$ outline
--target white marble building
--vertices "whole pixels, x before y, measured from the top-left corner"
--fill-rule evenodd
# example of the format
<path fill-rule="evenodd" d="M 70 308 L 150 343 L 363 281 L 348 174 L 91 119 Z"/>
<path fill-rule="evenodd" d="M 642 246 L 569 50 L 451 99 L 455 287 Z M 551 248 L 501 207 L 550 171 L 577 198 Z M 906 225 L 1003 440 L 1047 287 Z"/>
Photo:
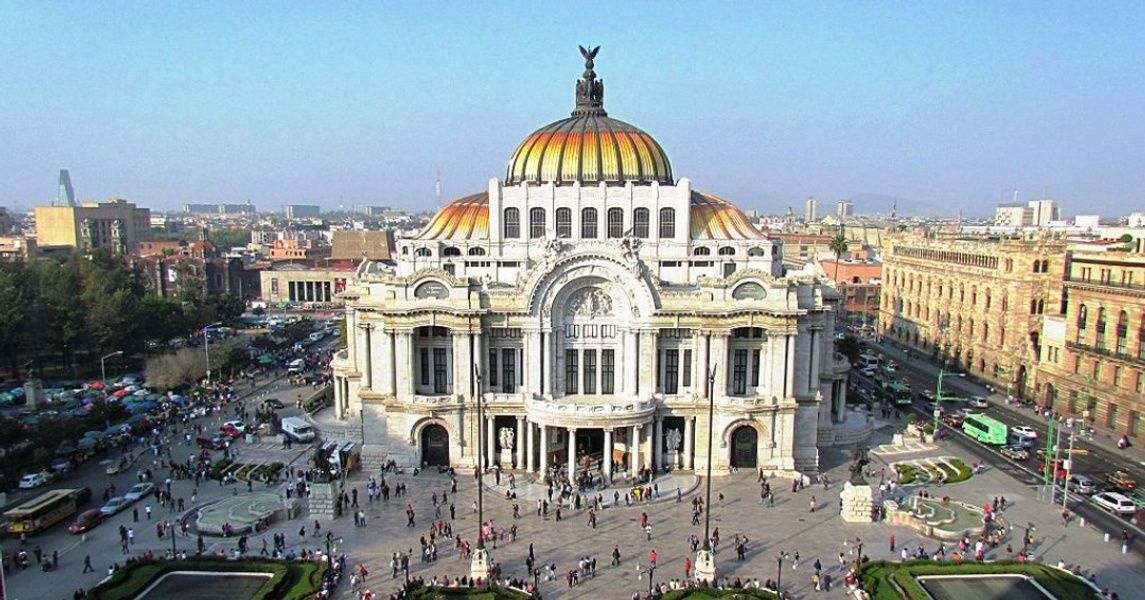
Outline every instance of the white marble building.
<path fill-rule="evenodd" d="M 819 447 L 833 443 L 836 425 L 844 421 L 847 364 L 833 352 L 836 293 L 813 275 L 781 277 L 782 246 L 756 230 L 736 207 L 718 197 L 693 190 L 689 179 L 674 180 L 666 154 L 649 134 L 605 114 L 602 87 L 588 60 L 572 116 L 544 127 L 526 138 L 511 158 L 505 179 L 491 179 L 486 189 L 446 205 L 419 236 L 397 242 L 396 268 L 365 262 L 344 294 L 352 343 L 335 357 L 335 411 L 351 428 L 361 427 L 365 454 L 394 458 L 400 463 L 474 468 L 478 450 L 506 468 L 538 473 L 553 465 L 600 468 L 612 473 L 649 466 L 703 469 L 707 464 L 709 394 L 715 395 L 713 471 L 726 474 L 731 466 L 788 472 L 817 472 Z M 484 402 L 485 423 L 478 422 L 477 397 Z M 478 428 L 484 427 L 485 449 L 477 448 Z"/>

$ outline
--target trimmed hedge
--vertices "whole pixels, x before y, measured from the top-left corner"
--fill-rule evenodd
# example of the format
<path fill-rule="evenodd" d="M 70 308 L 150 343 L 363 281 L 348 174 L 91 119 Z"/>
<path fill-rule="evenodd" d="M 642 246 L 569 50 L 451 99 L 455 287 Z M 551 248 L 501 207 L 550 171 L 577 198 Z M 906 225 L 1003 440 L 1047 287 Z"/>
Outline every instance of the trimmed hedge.
<path fill-rule="evenodd" d="M 1098 596 L 1091 587 L 1073 575 L 1039 563 L 1020 563 L 1013 561 L 1002 561 L 990 563 L 969 562 L 951 563 L 922 560 L 899 563 L 884 561 L 872 561 L 864 564 L 859 571 L 863 589 L 869 592 L 873 600 L 928 600 L 931 596 L 923 590 L 915 577 L 928 575 L 1017 574 L 1030 576 L 1058 598 L 1074 600 L 1100 600 Z"/>
<path fill-rule="evenodd" d="M 698 587 L 671 591 L 663 596 L 663 600 L 706 600 L 710 599 L 743 600 L 776 600 L 779 596 L 768 590 L 750 588 L 718 589 L 707 587 Z"/>
<path fill-rule="evenodd" d="M 89 591 L 88 598 L 92 600 L 131 600 L 164 574 L 173 571 L 198 571 L 218 573 L 239 572 L 263 572 L 273 574 L 254 596 L 254 600 L 306 600 L 316 592 L 327 570 L 327 564 L 310 561 L 297 561 L 289 562 L 258 558 L 234 560 L 203 556 L 197 556 L 182 560 L 136 561 L 125 565 L 107 580 Z"/>
<path fill-rule="evenodd" d="M 408 597 L 412 600 L 444 600 L 453 599 L 486 600 L 527 600 L 532 596 L 517 590 L 504 587 L 494 586 L 487 589 L 460 587 L 424 587 L 414 590 Z"/>

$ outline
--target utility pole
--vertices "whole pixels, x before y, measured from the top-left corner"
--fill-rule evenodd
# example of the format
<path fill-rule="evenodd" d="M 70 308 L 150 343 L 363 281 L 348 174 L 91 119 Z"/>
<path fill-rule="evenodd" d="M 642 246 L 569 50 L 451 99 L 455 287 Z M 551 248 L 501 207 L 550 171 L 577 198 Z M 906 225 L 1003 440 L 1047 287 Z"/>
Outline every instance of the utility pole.
<path fill-rule="evenodd" d="M 958 396 L 944 396 L 942 387 L 944 375 L 944 369 L 940 369 L 938 375 L 935 395 L 934 424 L 934 431 L 937 433 L 939 426 L 939 418 L 941 402 L 958 400 Z"/>
<path fill-rule="evenodd" d="M 1072 468 L 1072 458 L 1073 454 L 1076 424 L 1075 422 L 1074 427 L 1070 427 L 1069 436 L 1069 448 L 1064 461 L 1065 471 L 1065 479 L 1063 483 L 1063 494 L 1062 505 L 1064 511 L 1067 507 L 1066 505 L 1068 493 L 1068 489 Z"/>

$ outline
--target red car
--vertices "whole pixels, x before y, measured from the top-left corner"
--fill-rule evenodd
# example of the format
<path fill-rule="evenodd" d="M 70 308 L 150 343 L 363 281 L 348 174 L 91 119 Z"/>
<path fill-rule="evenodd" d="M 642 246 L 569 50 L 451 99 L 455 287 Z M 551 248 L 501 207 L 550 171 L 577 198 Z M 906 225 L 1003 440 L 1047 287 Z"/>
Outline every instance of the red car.
<path fill-rule="evenodd" d="M 219 431 L 224 435 L 231 437 L 232 439 L 241 437 L 244 433 L 238 429 L 238 428 L 230 424 L 225 424 L 221 426 Z"/>
<path fill-rule="evenodd" d="M 71 534 L 82 534 L 98 526 L 106 517 L 100 508 L 96 508 L 81 513 L 77 519 L 68 529 Z"/>
<path fill-rule="evenodd" d="M 210 438 L 202 437 L 197 438 L 197 443 L 200 448 L 212 450 L 221 450 L 226 449 L 228 441 L 225 436 L 220 434 Z"/>

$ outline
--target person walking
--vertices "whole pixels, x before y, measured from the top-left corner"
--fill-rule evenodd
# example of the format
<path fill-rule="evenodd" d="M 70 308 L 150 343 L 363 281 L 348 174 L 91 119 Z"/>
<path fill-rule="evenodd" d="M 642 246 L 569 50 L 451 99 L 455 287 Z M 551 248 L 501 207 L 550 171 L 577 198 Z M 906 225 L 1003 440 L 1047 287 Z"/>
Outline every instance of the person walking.
<path fill-rule="evenodd" d="M 82 573 L 85 574 L 89 572 L 94 572 L 94 569 L 91 563 L 91 558 L 90 554 L 85 556 L 83 569 Z"/>
<path fill-rule="evenodd" d="M 890 553 L 894 553 L 896 545 L 896 539 L 894 534 L 892 534 L 889 539 L 889 543 Z"/>
<path fill-rule="evenodd" d="M 692 567 L 692 563 L 689 557 L 685 557 L 684 566 L 684 572 L 685 570 L 684 576 L 685 580 L 689 579 L 691 575 Z"/>

